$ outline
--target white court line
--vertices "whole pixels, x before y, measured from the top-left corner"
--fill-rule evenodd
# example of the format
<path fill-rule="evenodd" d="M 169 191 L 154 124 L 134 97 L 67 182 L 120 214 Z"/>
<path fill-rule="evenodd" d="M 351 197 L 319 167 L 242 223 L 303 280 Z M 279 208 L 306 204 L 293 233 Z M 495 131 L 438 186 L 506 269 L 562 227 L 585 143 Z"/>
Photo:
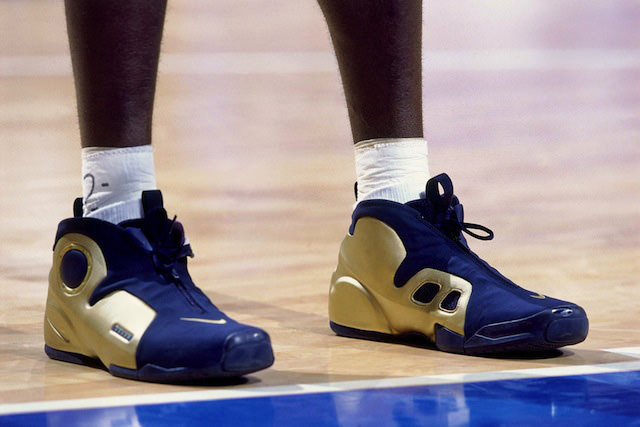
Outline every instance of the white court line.
<path fill-rule="evenodd" d="M 37 412 L 141 405 L 248 398 L 265 397 L 360 390 L 367 390 L 419 386 L 451 384 L 550 377 L 556 377 L 623 372 L 640 370 L 640 360 L 592 365 L 559 366 L 553 367 L 473 373 L 433 375 L 413 377 L 393 378 L 290 385 L 265 387 L 216 389 L 196 391 L 145 394 L 78 399 L 32 402 L 0 405 L 0 415 Z M 604 351 L 616 352 L 620 350 L 640 356 L 640 348 L 610 349 Z"/>
<path fill-rule="evenodd" d="M 628 356 L 640 359 L 640 347 L 625 347 L 623 348 L 615 348 L 607 349 L 603 350 L 606 351 L 619 354 Z"/>
<path fill-rule="evenodd" d="M 570 70 L 600 69 L 625 70 L 640 68 L 640 49 L 507 49 L 503 50 L 478 50 L 474 51 L 448 50 L 424 51 L 424 67 L 426 72 L 449 71 Z M 331 52 L 305 52 L 285 51 L 280 52 L 182 53 L 164 53 L 161 58 L 160 72 L 164 74 L 206 75 L 225 74 L 235 75 L 252 74 L 299 74 L 337 72 L 337 64 Z M 66 55 L 44 55 L 0 56 L 0 77 L 35 76 L 71 76 L 70 56 Z"/>

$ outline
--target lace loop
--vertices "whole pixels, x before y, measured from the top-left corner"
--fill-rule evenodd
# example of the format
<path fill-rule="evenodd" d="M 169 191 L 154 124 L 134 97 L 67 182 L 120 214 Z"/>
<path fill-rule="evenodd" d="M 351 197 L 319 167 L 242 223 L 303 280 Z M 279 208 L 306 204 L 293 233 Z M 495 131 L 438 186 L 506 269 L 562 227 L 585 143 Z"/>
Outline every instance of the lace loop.
<path fill-rule="evenodd" d="M 461 230 L 471 236 L 477 239 L 487 241 L 492 240 L 494 236 L 494 232 L 489 228 L 479 224 L 460 222 Z M 471 231 L 472 229 L 476 230 L 480 230 L 487 234 L 484 235 L 478 234 Z"/>

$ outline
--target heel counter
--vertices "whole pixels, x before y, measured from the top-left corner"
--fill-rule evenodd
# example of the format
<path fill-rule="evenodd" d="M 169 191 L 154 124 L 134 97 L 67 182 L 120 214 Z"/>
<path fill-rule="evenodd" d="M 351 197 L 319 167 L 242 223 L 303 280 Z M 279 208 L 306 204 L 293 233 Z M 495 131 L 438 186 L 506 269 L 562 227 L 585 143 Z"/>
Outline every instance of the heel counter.
<path fill-rule="evenodd" d="M 329 301 L 329 317 L 331 322 L 343 326 L 351 328 L 369 331 L 373 331 L 387 334 L 392 332 L 388 320 L 384 315 L 382 309 L 373 296 L 355 278 L 348 276 L 343 276 L 334 274 L 330 288 Z"/>

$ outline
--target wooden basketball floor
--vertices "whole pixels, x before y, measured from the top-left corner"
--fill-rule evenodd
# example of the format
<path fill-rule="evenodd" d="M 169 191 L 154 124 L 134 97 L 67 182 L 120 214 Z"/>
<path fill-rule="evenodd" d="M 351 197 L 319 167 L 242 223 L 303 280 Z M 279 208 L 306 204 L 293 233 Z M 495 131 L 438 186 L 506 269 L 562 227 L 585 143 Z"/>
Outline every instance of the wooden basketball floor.
<path fill-rule="evenodd" d="M 442 378 L 454 374 L 482 375 L 499 371 L 565 374 L 614 370 L 640 370 L 640 165 L 640 3 L 631 0 L 542 2 L 538 1 L 430 1 L 425 4 L 424 88 L 426 136 L 429 142 L 431 172 L 449 172 L 470 221 L 488 226 L 497 233 L 493 242 L 470 242 L 475 250 L 522 286 L 581 304 L 592 322 L 588 340 L 548 359 L 499 359 L 458 356 L 415 347 L 339 338 L 328 329 L 327 306 L 328 283 L 352 209 L 353 157 L 345 107 L 326 28 L 316 2 L 295 0 L 261 1 L 170 0 L 153 124 L 157 175 L 170 214 L 176 213 L 185 225 L 196 254 L 190 268 L 197 282 L 231 317 L 266 328 L 271 335 L 277 357 L 274 366 L 237 384 L 157 385 L 114 378 L 102 371 L 48 360 L 43 352 L 42 321 L 56 223 L 71 214 L 72 200 L 81 193 L 79 140 L 62 2 L 53 0 L 0 1 L 0 414 L 29 411 L 29 404 L 72 399 L 126 397 L 133 403 L 143 396 L 207 392 L 212 397 L 254 390 L 320 390 L 328 384 L 366 384 L 417 377 Z"/>

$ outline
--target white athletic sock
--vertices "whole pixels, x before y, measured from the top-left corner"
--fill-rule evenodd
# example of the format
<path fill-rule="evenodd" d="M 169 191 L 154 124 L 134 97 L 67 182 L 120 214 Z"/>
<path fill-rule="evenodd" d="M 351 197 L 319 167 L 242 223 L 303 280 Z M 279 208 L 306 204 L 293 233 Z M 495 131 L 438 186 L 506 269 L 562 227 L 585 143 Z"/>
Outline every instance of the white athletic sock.
<path fill-rule="evenodd" d="M 430 177 L 428 165 L 428 155 L 427 142 L 422 138 L 382 138 L 361 141 L 355 144 L 355 161 L 357 181 L 357 201 L 372 199 L 384 199 L 403 203 L 425 197 L 425 184 Z"/>
<path fill-rule="evenodd" d="M 100 147 L 82 148 L 83 202 L 83 216 L 97 218 L 117 224 L 124 220 L 142 218 L 141 191 L 156 189 L 156 184 L 154 172 L 153 151 L 150 145 L 122 148 Z"/>

